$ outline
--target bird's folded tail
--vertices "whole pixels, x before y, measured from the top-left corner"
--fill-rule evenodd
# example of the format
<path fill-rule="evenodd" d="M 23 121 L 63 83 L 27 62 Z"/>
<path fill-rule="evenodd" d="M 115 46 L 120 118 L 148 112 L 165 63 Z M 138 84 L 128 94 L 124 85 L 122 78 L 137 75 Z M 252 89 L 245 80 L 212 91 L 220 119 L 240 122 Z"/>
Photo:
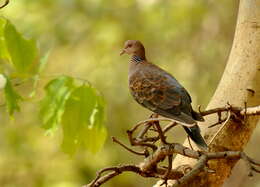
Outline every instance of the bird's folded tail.
<path fill-rule="evenodd" d="M 199 113 L 193 110 L 192 109 L 191 113 L 194 120 L 199 121 L 205 121 L 202 115 Z"/>
<path fill-rule="evenodd" d="M 187 127 L 183 126 L 183 127 L 189 136 L 201 150 L 206 151 L 208 151 L 208 147 L 203 137 L 201 136 L 199 127 L 197 125 L 193 127 Z"/>

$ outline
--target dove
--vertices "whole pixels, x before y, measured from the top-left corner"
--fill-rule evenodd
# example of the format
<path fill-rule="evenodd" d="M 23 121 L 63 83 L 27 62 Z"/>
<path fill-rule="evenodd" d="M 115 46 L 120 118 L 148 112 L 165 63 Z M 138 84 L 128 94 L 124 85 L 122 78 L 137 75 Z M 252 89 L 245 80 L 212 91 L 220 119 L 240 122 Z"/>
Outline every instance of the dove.
<path fill-rule="evenodd" d="M 120 55 L 126 54 L 131 55 L 129 67 L 129 71 L 128 75 L 129 85 L 130 92 L 133 97 L 139 104 L 153 112 L 162 116 L 172 119 L 181 123 L 189 124 L 189 125 L 193 124 L 195 126 L 188 127 L 183 125 L 183 127 L 189 136 L 201 150 L 206 151 L 208 150 L 208 146 L 200 133 L 200 130 L 197 124 L 197 121 L 204 121 L 203 117 L 197 112 L 192 109 L 191 102 L 192 102 L 191 97 L 187 91 L 172 75 L 146 59 L 145 50 L 144 46 L 140 41 L 136 40 L 129 40 L 125 42 L 124 47 L 121 52 Z"/>

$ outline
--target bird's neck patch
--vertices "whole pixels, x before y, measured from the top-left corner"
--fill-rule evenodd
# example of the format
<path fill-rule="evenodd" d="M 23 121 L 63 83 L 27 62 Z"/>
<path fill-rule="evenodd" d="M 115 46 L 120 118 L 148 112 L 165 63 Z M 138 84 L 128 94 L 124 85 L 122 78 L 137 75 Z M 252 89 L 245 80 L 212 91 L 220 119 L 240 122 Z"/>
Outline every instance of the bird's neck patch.
<path fill-rule="evenodd" d="M 143 60 L 145 60 L 140 57 L 136 55 L 133 55 L 131 59 L 132 62 L 139 63 L 143 61 Z"/>

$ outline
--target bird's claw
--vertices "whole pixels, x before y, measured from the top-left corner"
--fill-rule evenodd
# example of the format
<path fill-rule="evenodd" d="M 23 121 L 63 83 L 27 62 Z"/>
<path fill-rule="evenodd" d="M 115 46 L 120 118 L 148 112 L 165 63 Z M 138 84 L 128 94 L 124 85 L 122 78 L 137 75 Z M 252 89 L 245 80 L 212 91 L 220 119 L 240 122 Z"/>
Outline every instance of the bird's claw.
<path fill-rule="evenodd" d="M 169 178 L 169 173 L 167 172 L 163 177 L 163 182 L 159 185 L 161 186 L 165 185 L 165 187 L 169 186 L 168 185 L 168 178 L 169 180 L 168 176 Z"/>

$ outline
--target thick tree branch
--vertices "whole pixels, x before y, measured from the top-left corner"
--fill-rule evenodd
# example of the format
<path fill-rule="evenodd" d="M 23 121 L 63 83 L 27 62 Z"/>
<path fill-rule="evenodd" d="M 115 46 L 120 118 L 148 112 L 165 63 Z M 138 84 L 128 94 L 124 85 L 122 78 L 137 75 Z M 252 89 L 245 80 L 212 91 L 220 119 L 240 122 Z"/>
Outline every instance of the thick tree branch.
<path fill-rule="evenodd" d="M 259 120 L 259 107 L 251 108 L 250 107 L 260 105 L 260 73 L 259 69 L 260 65 L 260 31 L 259 27 L 260 23 L 260 1 L 250 0 L 240 0 L 240 4 L 239 9 L 236 30 L 231 51 L 225 70 L 217 88 L 207 108 L 207 113 L 204 113 L 206 122 L 201 124 L 201 131 L 208 143 L 210 141 L 210 150 L 213 152 L 217 152 L 229 150 L 242 150 L 249 140 Z M 236 164 L 237 160 L 227 161 L 217 159 L 208 163 L 210 168 L 216 171 L 215 175 L 211 175 L 203 171 L 198 175 L 187 185 L 181 185 L 184 186 L 191 187 L 195 186 L 208 187 L 218 187 L 222 186 L 224 182 L 230 175 L 232 168 Z M 219 125 L 212 128 L 207 127 L 219 121 L 220 117 L 217 115 L 206 115 L 209 113 L 221 110 L 224 115 L 227 110 L 230 110 L 224 107 L 228 102 L 233 106 L 232 110 L 238 110 L 241 112 L 231 112 L 230 120 L 222 126 Z M 173 162 L 173 168 L 186 164 L 193 166 L 196 162 L 186 157 L 177 155 Z M 242 110 L 240 109 L 245 107 L 245 101 L 248 107 Z M 184 145 L 189 145 L 188 140 L 186 140 Z M 161 182 L 154 186 L 159 187 Z"/>

